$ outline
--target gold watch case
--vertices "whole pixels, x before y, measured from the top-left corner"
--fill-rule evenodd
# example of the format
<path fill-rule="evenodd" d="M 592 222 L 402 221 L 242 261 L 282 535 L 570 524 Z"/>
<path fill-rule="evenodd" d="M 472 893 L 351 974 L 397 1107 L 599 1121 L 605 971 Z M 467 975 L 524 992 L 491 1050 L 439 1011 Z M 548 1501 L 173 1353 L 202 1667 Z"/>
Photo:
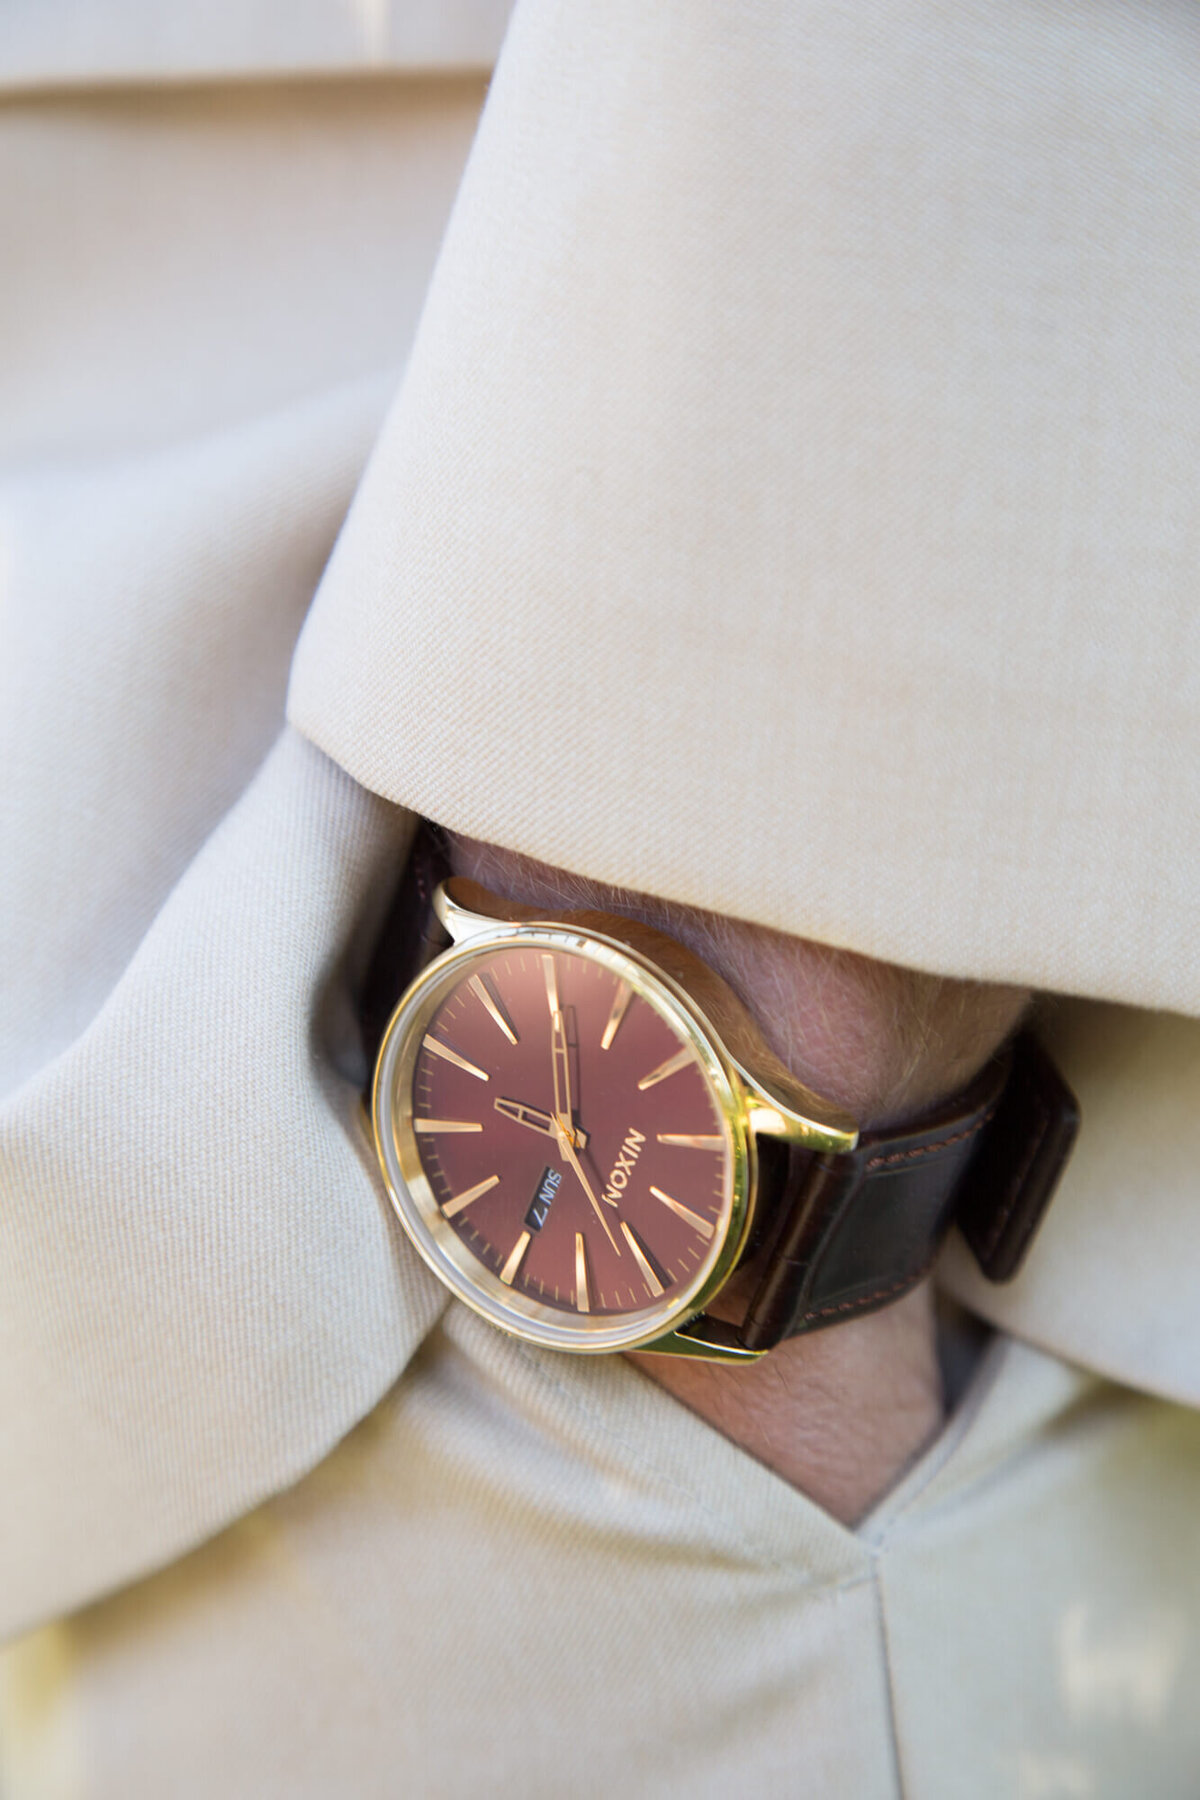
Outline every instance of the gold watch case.
<path fill-rule="evenodd" d="M 455 879 L 438 887 L 433 906 L 452 943 L 427 966 L 400 998 L 382 1039 L 373 1081 L 372 1120 L 376 1150 L 389 1195 L 405 1232 L 424 1261 L 452 1293 L 494 1325 L 534 1344 L 574 1353 L 607 1354 L 634 1349 L 724 1361 L 749 1362 L 758 1354 L 741 1348 L 732 1329 L 703 1311 L 730 1278 L 753 1226 L 758 1188 L 756 1139 L 762 1134 L 837 1153 L 855 1148 L 858 1132 L 853 1118 L 794 1079 L 768 1048 L 749 1012 L 721 977 L 677 941 L 635 920 L 598 912 L 550 914 L 495 897 L 477 884 Z M 593 959 L 632 987 L 692 1050 L 703 1072 L 726 1139 L 725 1192 L 719 1228 L 691 1280 L 671 1288 L 656 1302 L 629 1315 L 566 1314 L 505 1283 L 473 1255 L 445 1217 L 422 1165 L 411 1113 L 414 1069 L 427 1029 L 441 1002 L 477 961 L 504 947 L 558 950 Z"/>

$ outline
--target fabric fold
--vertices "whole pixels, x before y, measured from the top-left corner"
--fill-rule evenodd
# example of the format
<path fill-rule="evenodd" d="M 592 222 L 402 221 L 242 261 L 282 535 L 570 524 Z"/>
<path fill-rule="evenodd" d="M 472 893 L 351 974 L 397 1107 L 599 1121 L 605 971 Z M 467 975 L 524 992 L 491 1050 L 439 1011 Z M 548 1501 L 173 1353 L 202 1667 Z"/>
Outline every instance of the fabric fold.
<path fill-rule="evenodd" d="M 387 1390 L 444 1304 L 440 1290 L 398 1238 L 359 1113 L 363 1071 L 349 992 L 402 859 L 412 821 L 363 791 L 303 740 L 285 732 L 257 778 L 173 891 L 93 1023 L 70 1048 L 12 1095 L 0 1118 L 4 1198 L 0 1213 L 0 1483 L 5 1495 L 5 1530 L 0 1539 L 0 1630 L 8 1633 L 79 1605 L 170 1560 L 312 1467 Z"/>
<path fill-rule="evenodd" d="M 1193 477 L 1200 398 L 1200 220 L 1195 209 L 1200 32 L 1178 7 L 1052 10 L 968 0 L 949 31 L 931 0 L 871 0 L 864 6 L 609 6 L 584 16 L 561 0 L 525 0 L 514 17 L 435 273 L 406 379 L 300 643 L 289 690 L 291 719 L 368 787 L 450 824 L 579 870 L 924 969 L 1200 1013 L 1193 876 L 1200 828 L 1200 618 L 1192 598 L 1200 534 Z"/>

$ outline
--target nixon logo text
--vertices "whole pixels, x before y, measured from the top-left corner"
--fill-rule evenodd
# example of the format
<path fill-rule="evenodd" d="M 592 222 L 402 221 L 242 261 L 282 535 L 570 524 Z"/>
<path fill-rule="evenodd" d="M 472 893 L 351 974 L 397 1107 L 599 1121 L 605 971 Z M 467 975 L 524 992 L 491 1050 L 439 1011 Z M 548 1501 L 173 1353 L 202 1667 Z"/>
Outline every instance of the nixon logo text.
<path fill-rule="evenodd" d="M 609 1178 L 603 1197 L 610 1205 L 617 1206 L 645 1141 L 645 1135 L 630 1127 Z"/>

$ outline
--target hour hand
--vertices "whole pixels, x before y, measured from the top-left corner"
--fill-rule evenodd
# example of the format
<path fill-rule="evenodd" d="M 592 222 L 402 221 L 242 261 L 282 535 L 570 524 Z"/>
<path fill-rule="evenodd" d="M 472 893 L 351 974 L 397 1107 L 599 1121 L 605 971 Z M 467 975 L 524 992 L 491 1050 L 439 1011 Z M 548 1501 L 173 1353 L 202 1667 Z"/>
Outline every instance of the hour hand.
<path fill-rule="evenodd" d="M 557 1140 L 559 1132 L 555 1118 L 551 1113 L 508 1098 L 496 1098 L 494 1105 L 497 1112 L 519 1124 Z M 577 1129 L 572 1134 L 573 1145 L 581 1149 L 586 1145 L 587 1134 Z"/>

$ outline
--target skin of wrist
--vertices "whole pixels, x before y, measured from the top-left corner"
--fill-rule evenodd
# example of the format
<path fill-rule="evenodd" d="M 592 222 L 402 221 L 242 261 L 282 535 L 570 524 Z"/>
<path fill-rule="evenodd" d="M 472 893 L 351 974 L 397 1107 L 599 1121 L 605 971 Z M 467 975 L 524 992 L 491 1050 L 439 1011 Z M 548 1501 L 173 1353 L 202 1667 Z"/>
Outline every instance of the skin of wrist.
<path fill-rule="evenodd" d="M 686 943 L 733 986 L 755 1015 L 770 1046 L 800 1080 L 851 1110 L 863 1127 L 893 1124 L 918 1115 L 966 1084 L 1017 1025 L 1031 998 L 1026 990 L 930 976 L 734 919 L 596 883 L 477 840 L 451 839 L 453 870 L 517 900 L 557 910 L 592 906 L 642 919 Z M 936 1433 L 944 1419 L 932 1289 L 928 1282 L 880 1312 L 782 1344 L 760 1362 L 741 1369 L 640 1353 L 628 1360 L 722 1433 L 847 1524 L 861 1517 L 888 1490 Z M 738 1317 L 753 1277 L 741 1273 L 711 1310 Z"/>

